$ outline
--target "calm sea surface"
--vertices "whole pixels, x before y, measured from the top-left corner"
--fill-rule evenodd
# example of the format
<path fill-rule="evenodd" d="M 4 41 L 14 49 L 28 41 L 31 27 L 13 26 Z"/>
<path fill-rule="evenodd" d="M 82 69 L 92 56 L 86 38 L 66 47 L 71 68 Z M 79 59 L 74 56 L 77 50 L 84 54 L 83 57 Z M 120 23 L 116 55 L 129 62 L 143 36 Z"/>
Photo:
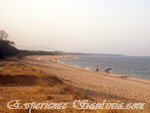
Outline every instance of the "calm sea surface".
<path fill-rule="evenodd" d="M 150 79 L 150 57 L 141 57 L 123 56 L 118 56 L 96 55 L 78 55 L 71 59 L 64 59 L 60 61 L 69 64 L 76 65 L 87 68 L 87 67 L 92 69 L 96 69 L 97 66 L 99 66 L 100 71 L 103 71 L 108 68 L 112 68 L 111 73 L 121 74 L 125 75 L 129 75 L 133 77 L 141 78 L 146 79 Z"/>

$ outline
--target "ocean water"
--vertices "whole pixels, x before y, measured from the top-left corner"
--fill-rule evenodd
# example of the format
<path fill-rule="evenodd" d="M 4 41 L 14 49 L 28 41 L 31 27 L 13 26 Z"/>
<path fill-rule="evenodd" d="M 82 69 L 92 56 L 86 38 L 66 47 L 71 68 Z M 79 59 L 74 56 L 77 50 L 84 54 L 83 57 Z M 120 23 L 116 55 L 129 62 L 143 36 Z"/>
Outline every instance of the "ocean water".
<path fill-rule="evenodd" d="M 110 73 L 114 73 L 124 75 L 128 75 L 133 77 L 146 79 L 150 79 L 150 57 L 144 57 L 126 56 L 122 56 L 104 55 L 78 55 L 73 58 L 69 59 L 64 59 L 60 61 L 68 64 L 77 65 L 81 67 L 87 68 L 87 67 L 91 69 L 96 69 L 97 65 L 98 66 L 100 71 L 103 71 L 108 68 L 112 68 L 112 71 L 111 69 Z"/>

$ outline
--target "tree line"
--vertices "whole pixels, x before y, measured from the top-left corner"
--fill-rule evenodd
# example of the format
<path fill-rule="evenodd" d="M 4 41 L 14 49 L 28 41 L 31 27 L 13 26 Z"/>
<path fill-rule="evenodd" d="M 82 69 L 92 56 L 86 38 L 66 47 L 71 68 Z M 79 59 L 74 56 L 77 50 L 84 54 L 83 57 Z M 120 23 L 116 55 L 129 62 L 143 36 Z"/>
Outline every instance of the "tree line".
<path fill-rule="evenodd" d="M 15 47 L 15 43 L 12 41 L 8 40 L 8 35 L 4 30 L 0 30 L 0 59 L 4 59 L 11 56 L 16 56 L 20 59 L 24 57 L 24 56 L 31 55 L 80 55 L 83 53 L 74 53 L 59 51 L 42 51 L 26 50 L 20 50 Z"/>
<path fill-rule="evenodd" d="M 15 43 L 12 41 L 8 40 L 8 35 L 4 30 L 0 30 L 0 59 L 4 59 L 4 58 L 12 56 L 17 55 L 18 51 L 16 47 L 15 48 Z"/>

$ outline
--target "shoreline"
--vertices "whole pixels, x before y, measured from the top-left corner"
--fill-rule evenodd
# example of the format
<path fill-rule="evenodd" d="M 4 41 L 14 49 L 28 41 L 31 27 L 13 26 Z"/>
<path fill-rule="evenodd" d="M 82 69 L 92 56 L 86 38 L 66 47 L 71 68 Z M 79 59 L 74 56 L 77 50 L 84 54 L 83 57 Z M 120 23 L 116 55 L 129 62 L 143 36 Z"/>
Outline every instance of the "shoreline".
<path fill-rule="evenodd" d="M 0 89 L 1 95 L 0 99 L 2 102 L 0 108 L 6 110 L 8 110 L 6 103 L 14 99 L 24 100 L 21 102 L 44 102 L 47 100 L 51 102 L 67 102 L 71 103 L 75 100 L 88 100 L 92 103 L 98 102 L 106 100 L 111 102 L 130 103 L 145 103 L 144 111 L 149 110 L 150 102 L 150 83 L 149 81 L 133 79 L 129 78 L 125 79 L 118 77 L 115 75 L 108 76 L 108 75 L 102 72 L 97 73 L 97 72 L 80 67 L 76 67 L 72 65 L 67 64 L 58 62 L 56 60 L 64 58 L 70 58 L 73 56 L 53 56 L 55 55 L 47 56 L 28 56 L 21 60 L 16 60 L 2 61 L 3 65 L 0 70 L 1 75 L 0 84 L 1 85 Z M 70 104 L 69 108 L 72 109 Z M 11 92 L 11 94 L 7 92 Z M 14 111 L 11 112 L 14 113 Z"/>
<path fill-rule="evenodd" d="M 107 73 L 103 71 L 98 71 L 101 73 L 107 74 L 108 76 L 112 76 L 113 77 L 114 76 L 122 78 L 126 78 L 124 79 L 128 78 L 141 80 L 145 80 L 150 82 L 150 79 L 146 79 L 138 77 L 135 77 L 131 75 L 123 74 L 111 73 L 111 71 L 108 75 Z M 66 57 L 58 59 L 59 61 L 59 63 L 70 65 L 75 67 L 76 69 L 76 67 L 81 68 L 82 68 L 86 69 L 87 71 L 90 70 L 94 72 L 95 72 L 95 70 L 88 67 L 84 67 L 77 65 L 69 64 L 65 62 L 63 62 L 60 60 L 73 58 L 76 56 L 66 56 Z M 89 69 L 87 69 L 87 68 L 88 68 Z"/>
<path fill-rule="evenodd" d="M 88 91 L 87 93 L 96 95 L 95 98 L 99 98 L 102 96 L 108 98 L 119 98 L 124 100 L 124 99 L 134 100 L 144 102 L 142 101 L 150 103 L 150 94 L 149 96 L 150 88 L 150 81 L 137 78 L 129 77 L 125 78 L 121 78 L 120 75 L 114 74 L 107 74 L 103 72 L 98 72 L 98 73 L 93 70 L 87 70 L 86 68 L 78 67 L 72 65 L 59 62 L 57 62 L 51 61 L 55 59 L 59 60 L 65 58 L 72 58 L 72 56 L 65 56 L 61 55 L 61 56 L 32 56 L 26 57 L 28 58 L 24 60 L 26 61 L 44 68 L 45 72 L 50 73 L 50 72 L 57 76 L 57 77 L 61 79 L 66 83 L 72 86 L 73 86 L 77 87 L 86 91 Z M 45 60 L 38 60 L 39 57 L 40 57 Z"/>

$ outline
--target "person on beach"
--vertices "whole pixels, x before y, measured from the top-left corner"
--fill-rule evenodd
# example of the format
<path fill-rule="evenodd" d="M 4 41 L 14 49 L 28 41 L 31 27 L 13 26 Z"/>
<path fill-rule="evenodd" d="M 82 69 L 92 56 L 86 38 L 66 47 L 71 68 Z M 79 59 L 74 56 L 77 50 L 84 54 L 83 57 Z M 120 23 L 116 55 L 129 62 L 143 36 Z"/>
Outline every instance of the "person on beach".
<path fill-rule="evenodd" d="M 97 66 L 95 71 L 98 72 L 99 72 L 99 67 Z"/>
<path fill-rule="evenodd" d="M 127 75 L 122 75 L 121 78 L 127 78 Z"/>

